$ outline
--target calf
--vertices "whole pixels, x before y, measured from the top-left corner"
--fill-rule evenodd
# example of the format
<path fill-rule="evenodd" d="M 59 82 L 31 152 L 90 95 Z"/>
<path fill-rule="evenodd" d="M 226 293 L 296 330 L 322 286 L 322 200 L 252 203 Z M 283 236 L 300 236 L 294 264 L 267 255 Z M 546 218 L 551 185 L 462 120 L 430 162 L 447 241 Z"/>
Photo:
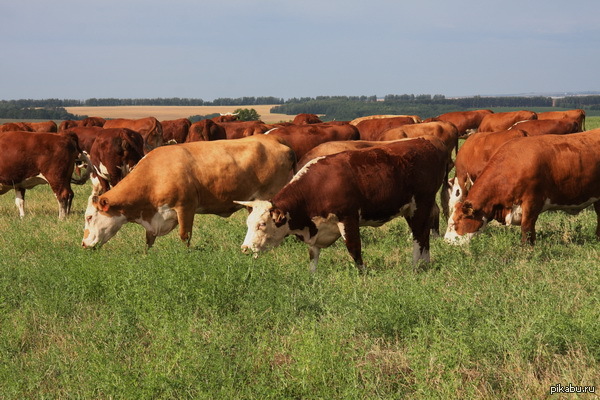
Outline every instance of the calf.
<path fill-rule="evenodd" d="M 236 140 L 226 140 L 189 143 L 160 147 L 147 154 L 129 174 L 113 188 L 100 196 L 90 196 L 85 216 L 85 227 L 82 245 L 87 248 L 99 247 L 113 237 L 125 222 L 136 222 L 146 228 L 146 245 L 151 248 L 157 236 L 166 235 L 179 224 L 179 237 L 189 245 L 195 214 L 214 214 L 225 217 L 243 207 L 232 202 L 237 199 L 252 200 L 270 198 L 289 181 L 295 159 L 293 151 L 278 138 L 265 134 Z"/>
<path fill-rule="evenodd" d="M 242 251 L 260 252 L 280 244 L 287 235 L 294 234 L 309 245 L 311 271 L 315 272 L 321 248 L 330 247 L 341 235 L 359 270 L 365 270 L 361 251 L 360 226 L 378 226 L 398 216 L 405 216 L 414 237 L 413 262 L 429 261 L 429 243 L 430 215 L 435 203 L 435 197 L 444 177 L 447 153 L 422 137 L 359 150 L 347 151 L 316 159 L 307 165 L 270 201 L 238 202 L 253 209 L 247 219 L 248 232 L 242 246 Z"/>
<path fill-rule="evenodd" d="M 593 203 L 597 216 L 596 236 L 600 238 L 600 146 L 600 129 L 566 135 L 551 135 L 517 138 L 506 143 L 493 155 L 472 187 L 464 201 L 456 204 L 449 222 L 445 238 L 449 243 L 461 243 L 467 241 L 476 233 L 482 230 L 488 221 L 494 219 L 504 224 L 520 225 L 522 234 L 521 239 L 523 243 L 534 244 L 536 237 L 535 224 L 540 213 L 550 210 L 561 210 L 575 214 Z"/>

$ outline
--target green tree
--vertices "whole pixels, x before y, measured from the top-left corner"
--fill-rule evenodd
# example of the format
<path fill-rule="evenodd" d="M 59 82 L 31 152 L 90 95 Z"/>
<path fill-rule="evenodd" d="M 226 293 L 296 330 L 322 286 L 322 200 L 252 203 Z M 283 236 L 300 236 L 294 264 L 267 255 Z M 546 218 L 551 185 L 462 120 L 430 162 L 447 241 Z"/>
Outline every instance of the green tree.
<path fill-rule="evenodd" d="M 255 109 L 240 109 L 242 108 L 234 110 L 234 114 L 238 114 L 238 119 L 241 121 L 256 121 L 260 119 L 260 116 Z"/>

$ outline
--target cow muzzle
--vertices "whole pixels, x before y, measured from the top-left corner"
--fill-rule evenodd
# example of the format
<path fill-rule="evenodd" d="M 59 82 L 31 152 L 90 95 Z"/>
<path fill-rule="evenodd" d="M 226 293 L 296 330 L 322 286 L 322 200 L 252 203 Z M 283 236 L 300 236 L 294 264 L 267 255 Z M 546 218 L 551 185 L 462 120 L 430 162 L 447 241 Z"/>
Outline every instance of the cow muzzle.
<path fill-rule="evenodd" d="M 241 248 L 242 253 L 245 254 L 252 254 L 254 258 L 258 258 L 258 252 L 251 248 L 250 246 L 246 245 L 242 245 Z"/>

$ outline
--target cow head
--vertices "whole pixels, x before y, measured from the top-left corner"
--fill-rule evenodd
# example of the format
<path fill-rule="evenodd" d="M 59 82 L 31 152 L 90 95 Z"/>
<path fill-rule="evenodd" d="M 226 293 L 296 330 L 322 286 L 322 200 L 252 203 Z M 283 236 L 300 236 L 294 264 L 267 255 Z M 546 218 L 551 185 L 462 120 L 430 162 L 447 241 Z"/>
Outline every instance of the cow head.
<path fill-rule="evenodd" d="M 248 230 L 241 248 L 244 253 L 251 251 L 255 254 L 269 249 L 278 246 L 290 232 L 289 223 L 289 218 L 280 210 L 274 207 L 271 202 L 262 200 L 257 200 L 253 201 L 236 201 L 235 203 L 251 208 L 247 221 Z"/>
<path fill-rule="evenodd" d="M 451 244 L 463 244 L 469 242 L 473 235 L 482 231 L 487 223 L 487 218 L 482 210 L 474 209 L 473 205 L 468 201 L 456 203 L 448 223 L 448 227 L 444 237 L 445 241 Z"/>
<path fill-rule="evenodd" d="M 101 246 L 116 234 L 121 227 L 128 220 L 122 214 L 112 209 L 108 199 L 106 197 L 90 196 L 85 214 L 85 224 L 82 245 L 85 248 L 93 248 Z"/>

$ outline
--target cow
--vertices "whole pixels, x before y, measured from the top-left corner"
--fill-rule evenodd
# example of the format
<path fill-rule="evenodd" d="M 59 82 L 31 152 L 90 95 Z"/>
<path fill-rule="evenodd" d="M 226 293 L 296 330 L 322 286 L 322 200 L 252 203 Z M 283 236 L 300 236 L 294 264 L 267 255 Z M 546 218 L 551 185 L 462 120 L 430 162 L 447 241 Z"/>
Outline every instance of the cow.
<path fill-rule="evenodd" d="M 361 140 L 381 140 L 380 137 L 383 132 L 392 128 L 415 123 L 412 117 L 406 116 L 399 116 L 401 117 L 378 118 L 369 119 L 361 121 L 355 125 L 359 132 Z"/>
<path fill-rule="evenodd" d="M 58 219 L 65 219 L 70 212 L 71 205 L 74 194 L 70 186 L 75 163 L 80 151 L 75 134 L 62 134 L 13 131 L 0 133 L 0 146 L 2 153 L 0 160 L 0 195 L 12 189 L 15 190 L 16 198 L 15 202 L 21 218 L 25 216 L 24 203 L 26 190 L 41 184 L 49 184 L 57 199 L 59 206 Z M 72 183 L 82 183 L 77 180 Z"/>
<path fill-rule="evenodd" d="M 219 123 L 224 122 L 232 122 L 237 121 L 239 120 L 238 115 L 238 113 L 221 113 L 220 115 L 212 118 L 212 121 L 215 122 Z"/>
<path fill-rule="evenodd" d="M 5 131 L 17 131 L 38 132 L 57 133 L 57 124 L 53 121 L 45 121 L 43 122 L 14 122 L 3 124 L 0 128 L 0 132 Z"/>
<path fill-rule="evenodd" d="M 389 115 L 372 115 L 360 117 L 354 119 L 348 122 L 350 123 L 350 124 L 355 126 L 359 123 L 365 120 L 378 119 L 388 118 L 403 117 L 408 117 L 412 119 L 415 124 L 423 122 L 423 120 L 417 115 L 391 115 L 387 114 Z"/>
<path fill-rule="evenodd" d="M 259 121 L 243 121 L 221 122 L 217 122 L 219 126 L 225 129 L 226 139 L 236 139 L 245 137 L 264 133 L 271 129 L 269 126 L 262 121 L 258 120 Z"/>
<path fill-rule="evenodd" d="M 104 128 L 127 128 L 135 131 L 141 134 L 144 139 L 144 153 L 146 154 L 152 150 L 163 145 L 164 144 L 163 137 L 163 132 L 161 123 L 155 117 L 145 117 L 147 118 L 135 119 L 126 119 L 122 118 L 107 120 L 104 125 Z"/>
<path fill-rule="evenodd" d="M 18 131 L 29 132 L 33 132 L 33 128 L 26 123 L 22 122 L 9 122 L 4 124 L 0 125 L 0 132 Z"/>
<path fill-rule="evenodd" d="M 192 123 L 189 129 L 187 137 L 185 142 L 204 141 L 220 140 L 227 139 L 226 132 L 225 128 L 220 124 L 216 123 L 210 119 L 205 119 Z"/>
<path fill-rule="evenodd" d="M 89 156 L 93 144 L 98 135 L 103 132 L 103 127 L 91 126 L 86 127 L 80 126 L 82 127 L 75 127 L 69 128 L 63 131 L 64 132 L 73 133 L 77 135 L 80 148 Z"/>
<path fill-rule="evenodd" d="M 426 119 L 422 122 L 442 121 L 449 122 L 455 125 L 458 131 L 459 137 L 463 138 L 466 137 L 477 130 L 483 118 L 484 117 L 489 114 L 493 114 L 493 111 L 488 109 L 479 109 L 481 110 L 461 111 L 457 111 L 441 114 L 436 117 Z"/>
<path fill-rule="evenodd" d="M 535 225 L 540 213 L 551 210 L 561 210 L 574 214 L 593 204 L 597 215 L 596 237 L 600 239 L 600 151 L 600 129 L 566 135 L 546 135 L 513 139 L 504 144 L 491 158 L 472 187 L 464 201 L 456 203 L 445 237 L 449 243 L 467 243 L 473 235 L 481 231 L 490 220 L 495 219 L 504 225 L 521 225 L 521 242 L 533 245 L 536 239 Z"/>
<path fill-rule="evenodd" d="M 507 130 L 516 123 L 520 121 L 531 120 L 537 119 L 537 115 L 535 112 L 524 110 L 518 110 L 520 111 L 504 112 L 489 114 L 483 117 L 478 129 L 479 132 L 490 132 Z"/>
<path fill-rule="evenodd" d="M 559 111 L 554 111 L 542 112 L 537 114 L 539 120 L 554 119 L 563 120 L 563 119 L 576 121 L 578 123 L 579 127 L 578 131 L 585 131 L 585 124 L 586 114 L 583 109 L 571 109 L 573 110 Z"/>
<path fill-rule="evenodd" d="M 116 234 L 123 224 L 133 221 L 145 227 L 147 248 L 151 248 L 157 236 L 166 235 L 179 224 L 179 237 L 189 246 L 191 238 L 194 214 L 215 214 L 226 218 L 243 206 L 232 202 L 239 199 L 250 200 L 271 198 L 290 180 L 295 159 L 293 151 L 278 137 L 266 135 L 258 135 L 237 140 L 226 140 L 189 143 L 160 147 L 147 154 L 127 176 L 114 187 L 100 196 L 90 196 L 85 214 L 85 224 L 82 246 L 87 249 L 101 246 Z"/>
<path fill-rule="evenodd" d="M 97 195 L 105 192 L 114 186 L 126 176 L 141 159 L 144 155 L 143 150 L 143 138 L 139 133 L 126 128 L 105 128 L 96 138 L 91 148 L 90 159 L 92 166 L 91 179 L 93 187 L 92 195 Z"/>
<path fill-rule="evenodd" d="M 316 271 L 321 249 L 331 246 L 341 235 L 352 258 L 360 271 L 365 271 L 361 249 L 360 226 L 378 226 L 398 216 L 405 216 L 413 235 L 413 263 L 430 262 L 429 245 L 430 215 L 435 203 L 435 197 L 443 179 L 446 162 L 446 152 L 422 137 L 358 150 L 347 151 L 319 158 L 308 164 L 280 191 L 271 200 L 241 201 L 237 203 L 250 207 L 251 211 L 247 219 L 247 232 L 241 251 L 257 253 L 279 245 L 286 236 L 293 234 L 309 245 L 310 271 Z"/>
<path fill-rule="evenodd" d="M 298 125 L 310 124 L 321 123 L 323 122 L 316 114 L 302 113 L 296 115 L 292 122 L 293 124 Z"/>
<path fill-rule="evenodd" d="M 349 124 L 334 124 L 323 123 L 319 124 L 293 125 L 275 128 L 268 131 L 268 135 L 272 135 L 280 137 L 286 140 L 294 151 L 298 160 L 299 160 L 310 150 L 320 144 L 325 142 L 339 140 L 359 140 L 359 133 L 357 128 Z"/>
<path fill-rule="evenodd" d="M 181 119 L 167 120 L 160 121 L 162 126 L 163 131 L 163 142 L 166 144 L 181 143 L 185 142 L 191 125 L 191 121 L 187 118 L 179 118 Z"/>
<path fill-rule="evenodd" d="M 508 130 L 496 132 L 477 132 L 471 135 L 465 140 L 457 154 L 455 162 L 455 176 L 451 179 L 446 187 L 448 194 L 441 197 L 449 203 L 443 210 L 453 210 L 456 203 L 462 201 L 481 172 L 493 154 L 504 144 L 508 141 L 517 138 L 526 137 L 527 133 L 519 129 L 514 128 Z"/>
<path fill-rule="evenodd" d="M 65 131 L 72 128 L 79 127 L 103 127 L 106 121 L 103 117 L 96 117 L 87 117 L 83 119 L 79 120 L 65 120 L 60 123 L 58 127 L 59 132 Z"/>
<path fill-rule="evenodd" d="M 510 129 L 518 129 L 527 132 L 528 136 L 536 136 L 548 134 L 567 134 L 579 132 L 581 127 L 580 122 L 572 119 L 548 119 L 542 120 L 536 119 L 538 120 L 528 120 L 515 123 Z"/>

